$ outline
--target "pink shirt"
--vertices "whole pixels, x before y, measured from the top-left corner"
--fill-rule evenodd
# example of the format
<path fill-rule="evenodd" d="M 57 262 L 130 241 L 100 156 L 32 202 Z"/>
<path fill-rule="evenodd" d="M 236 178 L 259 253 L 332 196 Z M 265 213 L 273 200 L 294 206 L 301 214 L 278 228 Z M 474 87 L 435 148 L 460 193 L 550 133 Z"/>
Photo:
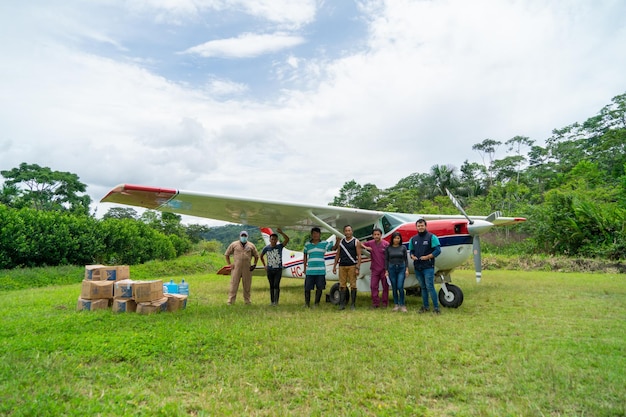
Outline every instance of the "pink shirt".
<path fill-rule="evenodd" d="M 370 250 L 371 256 L 371 270 L 375 272 L 380 272 L 385 270 L 385 250 L 389 243 L 382 239 L 378 245 L 375 240 L 371 240 L 366 242 L 362 242 L 362 246 L 363 246 Z"/>

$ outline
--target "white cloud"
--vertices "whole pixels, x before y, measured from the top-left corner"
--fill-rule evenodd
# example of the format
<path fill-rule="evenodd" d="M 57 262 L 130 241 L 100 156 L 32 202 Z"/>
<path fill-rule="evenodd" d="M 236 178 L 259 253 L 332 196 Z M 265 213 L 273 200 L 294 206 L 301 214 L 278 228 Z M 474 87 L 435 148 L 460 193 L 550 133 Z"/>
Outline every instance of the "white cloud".
<path fill-rule="evenodd" d="M 592 116 L 613 97 L 626 91 L 626 74 L 624 4 L 606 1 L 501 1 L 476 0 L 363 2 L 369 35 L 358 42 L 365 48 L 339 56 L 298 54 L 294 47 L 303 43 L 305 34 L 275 31 L 277 25 L 306 25 L 306 41 L 316 48 L 315 2 L 292 8 L 284 1 L 284 14 L 266 2 L 256 3 L 256 16 L 266 17 L 251 30 L 271 35 L 252 34 L 209 42 L 188 50 L 186 65 L 156 72 L 163 63 L 147 54 L 109 58 L 84 49 L 80 40 L 90 36 L 125 52 L 157 47 L 121 41 L 125 35 L 105 25 L 111 20 L 92 16 L 86 2 L 78 14 L 85 24 L 68 24 L 70 14 L 55 27 L 54 16 L 65 15 L 55 10 L 36 13 L 35 23 L 49 22 L 36 33 L 25 29 L 32 26 L 32 9 L 15 13 L 0 7 L 0 36 L 13 41 L 0 43 L 0 127 L 0 169 L 10 169 L 26 162 L 75 173 L 89 186 L 88 191 L 96 202 L 118 183 L 126 182 L 226 194 L 323 204 L 332 200 L 343 183 L 352 179 L 386 188 L 413 172 L 427 172 L 432 164 L 459 164 L 480 159 L 470 148 L 487 137 L 503 141 L 520 134 L 542 142 L 555 129 Z M 251 2 L 161 1 L 136 2 L 136 13 L 161 13 L 195 25 L 205 14 L 255 7 Z M 271 75 L 255 70 L 255 80 L 237 79 L 233 72 L 240 66 L 259 64 L 252 58 L 221 69 L 215 60 L 203 60 L 202 56 L 252 57 L 290 49 L 288 56 L 274 60 Z M 200 61 L 205 64 L 199 84 L 175 82 L 167 73 L 183 74 Z M 175 51 L 160 25 L 150 33 L 166 55 Z M 257 96 L 254 85 L 279 81 L 282 85 L 269 96 Z M 198 45 L 204 36 L 202 24 L 185 35 Z"/>
<path fill-rule="evenodd" d="M 187 49 L 182 53 L 191 54 L 196 54 L 205 57 L 238 58 L 250 58 L 269 53 L 273 53 L 299 45 L 306 41 L 300 36 L 295 36 L 284 33 L 264 34 L 244 33 L 235 38 L 221 39 L 207 42 Z"/>
<path fill-rule="evenodd" d="M 219 79 L 215 78 L 210 80 L 206 88 L 207 92 L 212 96 L 219 97 L 237 95 L 241 95 L 249 90 L 248 86 L 242 83 L 235 82 L 225 79 Z"/>
<path fill-rule="evenodd" d="M 146 13 L 154 13 L 157 21 L 166 22 L 181 25 L 188 19 L 202 20 L 204 12 L 243 12 L 251 16 L 269 21 L 282 27 L 294 29 L 309 23 L 314 19 L 317 9 L 316 0 L 257 0 L 253 1 L 247 0 L 136 0 L 126 3 L 126 7 L 137 12 Z"/>

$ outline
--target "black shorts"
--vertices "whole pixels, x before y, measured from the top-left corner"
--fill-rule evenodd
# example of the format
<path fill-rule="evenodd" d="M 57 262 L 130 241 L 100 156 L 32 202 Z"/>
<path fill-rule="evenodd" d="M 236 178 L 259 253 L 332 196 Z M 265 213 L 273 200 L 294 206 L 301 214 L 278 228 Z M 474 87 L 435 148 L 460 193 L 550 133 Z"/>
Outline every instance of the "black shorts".
<path fill-rule="evenodd" d="M 319 290 L 325 289 L 326 283 L 325 275 L 308 275 L 308 273 L 305 277 L 305 286 L 304 284 L 305 291 L 309 291 L 314 289 L 315 287 Z"/>

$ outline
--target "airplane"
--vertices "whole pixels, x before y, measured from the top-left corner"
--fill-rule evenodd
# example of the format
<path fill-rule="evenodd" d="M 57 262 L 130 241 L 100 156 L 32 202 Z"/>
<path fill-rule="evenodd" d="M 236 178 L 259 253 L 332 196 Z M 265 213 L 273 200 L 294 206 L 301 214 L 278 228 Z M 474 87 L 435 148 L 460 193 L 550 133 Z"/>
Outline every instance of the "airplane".
<path fill-rule="evenodd" d="M 522 217 L 503 217 L 499 211 L 486 216 L 468 216 L 456 198 L 447 190 L 449 198 L 462 215 L 414 214 L 387 212 L 332 206 L 312 205 L 251 198 L 243 198 L 167 188 L 129 184 L 120 184 L 112 189 L 101 201 L 145 208 L 158 211 L 174 213 L 261 227 L 263 238 L 268 242 L 272 227 L 280 227 L 284 229 L 307 230 L 315 226 L 333 234 L 327 240 L 335 241 L 337 236 L 343 237 L 342 231 L 344 225 L 352 225 L 354 236 L 363 242 L 372 238 L 372 228 L 377 227 L 383 231 L 383 239 L 390 241 L 391 234 L 396 231 L 400 232 L 404 246 L 417 232 L 415 223 L 419 217 L 427 221 L 428 231 L 438 236 L 441 246 L 441 253 L 435 260 L 435 283 L 440 285 L 438 296 L 441 306 L 451 308 L 458 308 L 464 301 L 463 291 L 452 283 L 451 273 L 473 255 L 477 283 L 482 278 L 480 236 L 488 232 L 495 226 L 515 225 L 526 220 Z M 303 253 L 286 247 L 283 252 L 283 277 L 303 278 Z M 362 265 L 357 282 L 357 291 L 370 292 L 370 274 L 368 253 L 364 250 Z M 421 290 L 413 269 L 413 263 L 408 259 L 409 273 L 405 281 L 405 291 L 410 295 L 419 295 Z M 334 282 L 339 278 L 332 270 L 335 252 L 331 251 L 325 254 L 327 272 L 326 279 Z M 339 283 L 334 283 L 326 299 L 334 304 L 339 304 Z M 222 268 L 221 274 L 229 274 L 228 268 Z"/>

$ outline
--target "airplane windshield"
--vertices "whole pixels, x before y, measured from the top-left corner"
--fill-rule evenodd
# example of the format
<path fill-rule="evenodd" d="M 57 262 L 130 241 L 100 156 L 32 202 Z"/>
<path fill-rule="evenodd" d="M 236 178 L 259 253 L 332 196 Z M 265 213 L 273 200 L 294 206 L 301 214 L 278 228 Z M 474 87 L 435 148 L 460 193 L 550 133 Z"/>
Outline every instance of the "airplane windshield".
<path fill-rule="evenodd" d="M 398 218 L 401 215 L 387 213 L 383 216 L 382 220 L 382 224 L 384 233 L 385 235 L 395 228 L 406 222 Z"/>
<path fill-rule="evenodd" d="M 367 225 L 354 230 L 353 235 L 360 240 L 368 240 L 372 238 L 372 231 L 374 227 L 382 228 L 384 234 L 388 233 L 402 224 L 413 221 L 410 215 L 405 215 L 397 213 L 389 214 L 391 213 L 387 213 L 376 223 Z"/>
<path fill-rule="evenodd" d="M 360 240 L 366 241 L 372 238 L 372 231 L 375 225 L 374 224 L 370 224 L 370 225 L 353 230 L 353 236 Z"/>

